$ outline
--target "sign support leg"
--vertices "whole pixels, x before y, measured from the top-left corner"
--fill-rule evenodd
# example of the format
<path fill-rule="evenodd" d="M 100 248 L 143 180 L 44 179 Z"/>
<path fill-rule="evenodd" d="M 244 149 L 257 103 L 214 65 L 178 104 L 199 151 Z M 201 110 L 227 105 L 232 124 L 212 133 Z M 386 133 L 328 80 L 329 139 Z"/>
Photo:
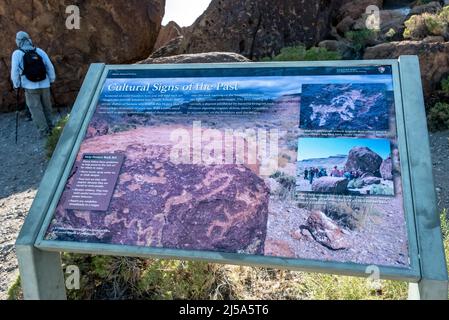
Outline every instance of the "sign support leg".
<path fill-rule="evenodd" d="M 16 247 L 16 250 L 18 259 L 21 278 L 21 283 L 25 300 L 66 300 L 65 282 L 62 267 L 60 253 L 49 252 L 41 251 L 30 245 L 21 245 Z"/>
<path fill-rule="evenodd" d="M 446 281 L 430 280 L 424 279 L 417 283 L 409 283 L 409 300 L 444 300 L 448 299 L 448 282 Z"/>

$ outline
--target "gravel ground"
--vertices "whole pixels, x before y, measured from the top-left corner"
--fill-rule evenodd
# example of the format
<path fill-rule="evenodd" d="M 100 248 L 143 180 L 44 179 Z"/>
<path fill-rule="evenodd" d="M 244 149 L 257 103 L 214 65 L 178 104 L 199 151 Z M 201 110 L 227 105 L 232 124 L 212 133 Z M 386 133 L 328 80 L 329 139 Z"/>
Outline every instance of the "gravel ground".
<path fill-rule="evenodd" d="M 31 205 L 39 183 L 42 177 L 47 162 L 44 151 L 45 141 L 39 137 L 32 122 L 27 122 L 22 118 L 20 119 L 19 140 L 17 146 L 14 142 L 15 114 L 0 114 L 0 235 L 0 300 L 7 298 L 8 287 L 16 280 L 18 274 L 17 263 L 13 246 L 24 219 Z M 438 200 L 440 209 L 449 208 L 449 131 L 431 134 L 431 144 Z"/>
<path fill-rule="evenodd" d="M 39 135 L 32 122 L 20 117 L 19 126 L 18 145 L 15 144 L 15 113 L 9 114 L 0 114 L 0 226 L 0 300 L 7 298 L 8 287 L 16 280 L 18 273 L 14 247 L 15 240 L 36 193 L 37 188 L 46 167 L 46 160 L 44 149 L 45 142 Z"/>
<path fill-rule="evenodd" d="M 432 158 L 434 170 L 435 185 L 437 194 L 438 202 L 438 206 L 441 212 L 444 209 L 449 210 L 449 131 L 434 133 L 430 135 L 430 139 Z"/>

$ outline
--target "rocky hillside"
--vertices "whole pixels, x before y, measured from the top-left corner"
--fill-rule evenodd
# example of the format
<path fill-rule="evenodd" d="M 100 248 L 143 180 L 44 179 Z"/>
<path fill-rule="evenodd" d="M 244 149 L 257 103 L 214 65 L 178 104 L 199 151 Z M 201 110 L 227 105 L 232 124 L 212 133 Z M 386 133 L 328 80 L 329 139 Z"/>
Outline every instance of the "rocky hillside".
<path fill-rule="evenodd" d="M 9 81 L 10 67 L 10 58 L 15 46 L 15 35 L 17 31 L 22 30 L 29 32 L 36 45 L 47 51 L 56 66 L 58 78 L 54 90 L 58 104 L 71 104 L 75 98 L 81 82 L 90 63 L 95 62 L 118 63 L 130 63 L 146 58 L 152 52 L 158 36 L 165 8 L 165 0 L 113 0 L 75 1 L 80 8 L 81 20 L 81 30 L 68 30 L 65 26 L 67 16 L 65 8 L 73 2 L 62 0 L 1 0 L 0 5 L 0 28 L 2 32 L 2 44 L 0 48 L 0 88 L 1 92 L 0 111 L 7 111 L 16 101 Z"/>
<path fill-rule="evenodd" d="M 207 10 L 196 21 L 192 26 L 184 30 L 184 39 L 180 44 L 176 53 L 196 53 L 212 51 L 230 51 L 242 54 L 251 59 L 255 59 L 267 56 L 271 56 L 279 52 L 281 48 L 300 42 L 310 46 L 315 44 L 324 39 L 328 36 L 332 19 L 337 7 L 346 0 L 324 0 L 308 1 L 286 0 L 213 0 Z"/>

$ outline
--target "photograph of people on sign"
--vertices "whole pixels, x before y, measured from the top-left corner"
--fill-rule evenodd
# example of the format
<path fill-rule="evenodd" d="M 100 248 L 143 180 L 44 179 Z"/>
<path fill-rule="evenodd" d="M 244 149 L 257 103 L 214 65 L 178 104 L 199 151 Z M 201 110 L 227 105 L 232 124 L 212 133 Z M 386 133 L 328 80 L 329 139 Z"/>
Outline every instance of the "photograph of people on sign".
<path fill-rule="evenodd" d="M 400 159 L 398 147 L 392 70 L 391 66 L 349 68 L 259 68 L 256 74 L 252 68 L 155 70 L 112 70 L 107 77 L 72 170 L 46 235 L 46 240 L 138 246 L 196 251 L 205 251 L 409 268 L 408 234 L 403 202 Z"/>

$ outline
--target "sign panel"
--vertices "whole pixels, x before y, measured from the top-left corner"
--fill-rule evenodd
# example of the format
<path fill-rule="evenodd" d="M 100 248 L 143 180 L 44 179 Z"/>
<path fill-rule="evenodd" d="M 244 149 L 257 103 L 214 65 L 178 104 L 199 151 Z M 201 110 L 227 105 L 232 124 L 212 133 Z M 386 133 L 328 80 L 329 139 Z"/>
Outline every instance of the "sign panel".
<path fill-rule="evenodd" d="M 350 67 L 298 67 L 193 69 L 118 69 L 109 71 L 71 172 L 44 238 L 48 241 L 171 249 L 196 252 L 211 252 L 365 265 L 410 269 L 410 242 L 404 203 L 395 97 L 392 65 Z"/>

